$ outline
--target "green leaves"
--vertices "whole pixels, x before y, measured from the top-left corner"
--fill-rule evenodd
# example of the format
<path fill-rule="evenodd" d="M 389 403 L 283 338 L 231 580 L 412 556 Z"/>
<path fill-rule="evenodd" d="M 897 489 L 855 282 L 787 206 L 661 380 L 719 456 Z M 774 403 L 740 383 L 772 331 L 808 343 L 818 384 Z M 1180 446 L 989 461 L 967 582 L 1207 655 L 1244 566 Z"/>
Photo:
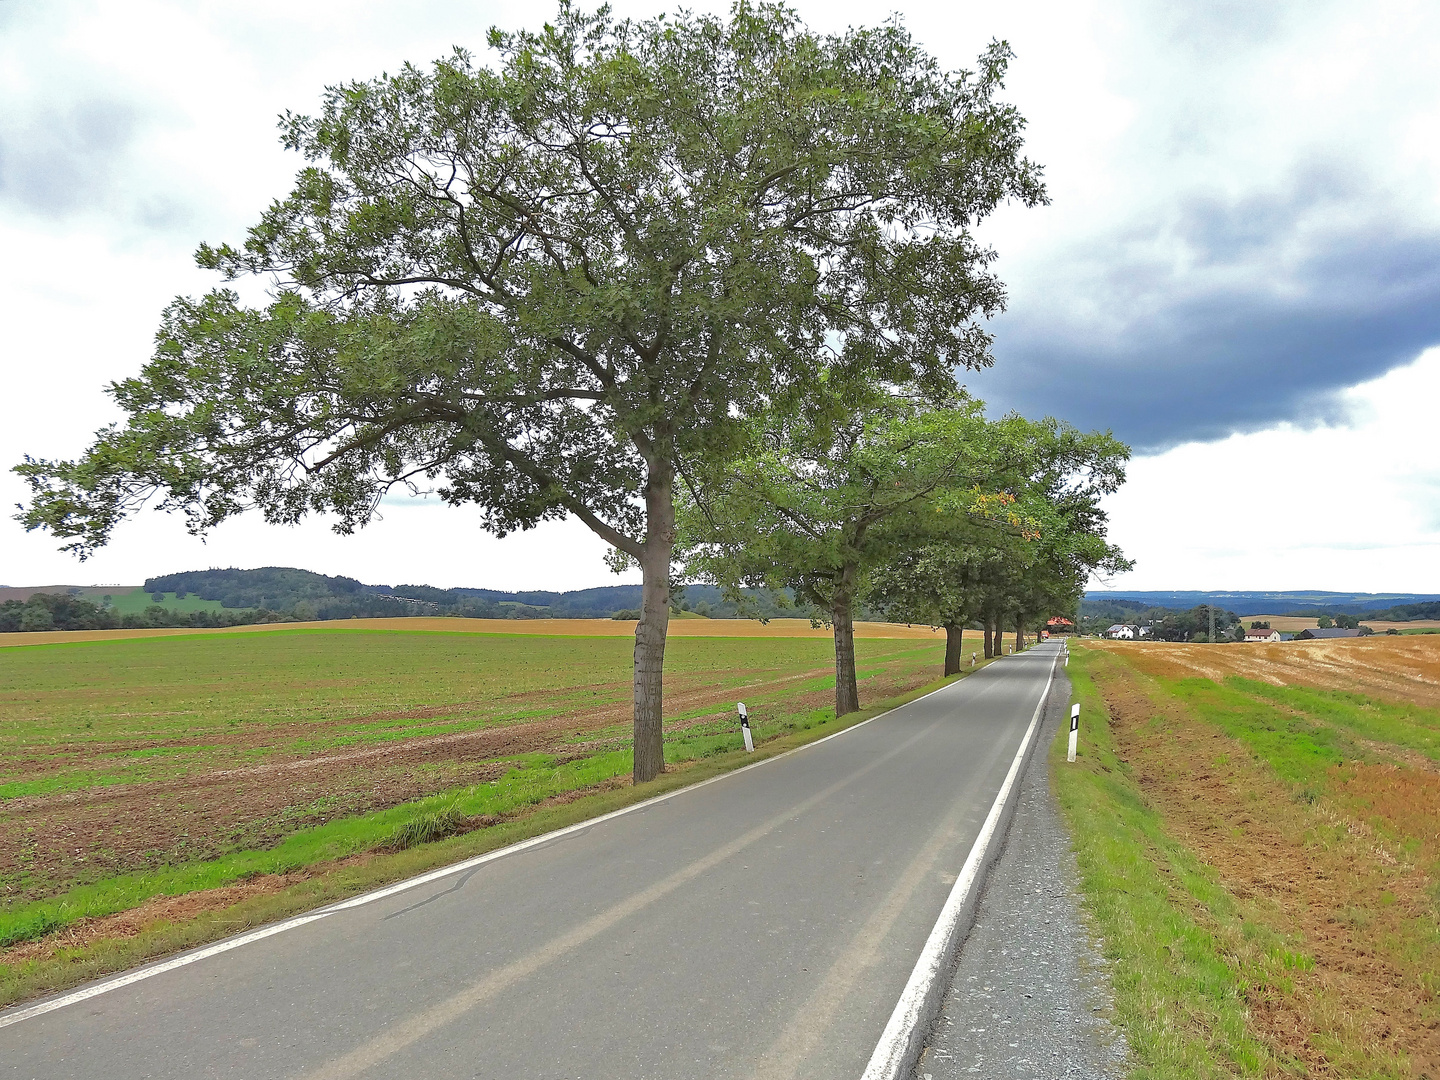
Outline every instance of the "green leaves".
<path fill-rule="evenodd" d="M 1044 201 L 1039 169 L 1021 156 L 1022 117 L 997 99 L 1009 49 L 994 43 L 972 73 L 943 71 L 898 23 L 836 35 L 811 34 L 784 5 L 738 2 L 727 19 L 685 12 L 638 22 L 563 4 L 543 30 L 492 33 L 497 62 L 486 67 L 459 49 L 431 66 L 328 88 L 315 115 L 285 114 L 281 141 L 306 159 L 289 194 L 270 205 L 241 244 L 201 245 L 196 261 L 228 278 L 262 274 L 278 287 L 273 303 L 251 308 L 226 289 L 171 305 L 145 371 L 111 390 L 128 418 L 75 463 L 27 461 L 20 469 L 35 491 L 24 524 L 53 530 L 83 556 L 144 501 L 184 511 L 197 531 L 250 507 L 279 522 L 328 511 L 343 532 L 364 524 L 393 485 L 436 486 L 446 499 L 478 502 L 498 533 L 573 513 L 628 555 L 669 542 L 668 510 L 654 523 L 645 497 L 731 450 L 742 420 L 794 406 L 827 410 L 812 392 L 831 369 L 837 381 L 884 378 L 940 400 L 953 391 L 953 368 L 990 364 L 984 319 L 1002 307 L 1005 295 L 971 229 L 1003 200 Z"/>
<path fill-rule="evenodd" d="M 680 518 L 687 569 L 721 584 L 792 588 L 805 600 L 829 611 L 838 592 L 853 595 L 864 573 L 907 542 L 921 523 L 937 515 L 946 496 L 985 483 L 998 464 L 979 402 L 955 396 L 943 407 L 929 407 L 917 398 L 877 389 L 854 399 L 851 410 L 828 416 L 815 409 L 771 415 L 754 427 L 746 450 L 714 473 L 692 484 Z"/>
<path fill-rule="evenodd" d="M 1011 614 L 1028 621 L 1051 614 L 1071 614 L 1091 575 L 1119 572 L 1132 565 L 1106 538 L 1106 516 L 1098 501 L 1121 485 L 1130 450 L 1107 433 L 1083 433 L 1054 419 L 1032 422 L 1011 414 L 995 424 L 997 444 L 1005 445 L 1004 464 L 990 480 L 1005 496 L 999 513 L 933 519 L 938 528 L 915 536 L 915 544 L 874 571 L 867 600 L 893 618 L 960 626 L 983 615 Z"/>

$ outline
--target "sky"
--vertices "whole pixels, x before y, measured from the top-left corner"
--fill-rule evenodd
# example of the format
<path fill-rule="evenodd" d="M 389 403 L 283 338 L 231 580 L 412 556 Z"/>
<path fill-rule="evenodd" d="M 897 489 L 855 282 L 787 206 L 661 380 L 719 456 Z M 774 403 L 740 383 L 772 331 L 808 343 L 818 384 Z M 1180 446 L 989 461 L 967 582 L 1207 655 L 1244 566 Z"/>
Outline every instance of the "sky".
<path fill-rule="evenodd" d="M 911 0 L 893 8 L 947 68 L 966 67 L 993 37 L 1015 49 L 1006 95 L 1028 119 L 1027 155 L 1045 166 L 1051 205 L 1005 208 L 981 228 L 1009 290 L 1009 309 L 994 322 L 996 366 L 963 381 L 992 407 L 1110 430 L 1135 448 L 1128 484 L 1109 501 L 1113 537 L 1138 564 L 1133 572 L 1096 585 L 1136 589 L 1315 589 L 1440 592 L 1440 460 L 1433 431 L 1440 401 L 1440 63 L 1440 4 L 1022 0 L 1004 5 Z M 119 413 L 102 390 L 146 362 L 161 309 L 176 295 L 198 295 L 218 282 L 192 263 L 198 243 L 239 239 L 269 201 L 286 193 L 299 161 L 277 143 L 277 115 L 314 110 L 324 86 L 439 58 L 458 43 L 483 56 L 486 28 L 535 26 L 548 9 L 512 3 L 220 3 L 0 1 L 0 470 L 25 456 L 71 457 Z M 132 584 L 154 574 L 215 566 L 293 565 L 382 584 L 568 589 L 611 583 L 602 542 L 573 521 L 498 540 L 480 530 L 478 512 L 392 497 L 378 522 L 352 537 L 336 536 L 323 519 L 288 529 L 241 517 L 198 540 L 175 518 L 147 511 L 118 530 L 110 545 L 84 564 L 0 516 L 0 585 Z M 843 0 L 799 0 L 797 10 L 818 31 L 876 22 L 887 9 Z M 16 476 L 0 471 L 0 506 L 10 508 L 26 495 Z M 669 5 L 616 0 L 617 13 L 646 17 Z"/>

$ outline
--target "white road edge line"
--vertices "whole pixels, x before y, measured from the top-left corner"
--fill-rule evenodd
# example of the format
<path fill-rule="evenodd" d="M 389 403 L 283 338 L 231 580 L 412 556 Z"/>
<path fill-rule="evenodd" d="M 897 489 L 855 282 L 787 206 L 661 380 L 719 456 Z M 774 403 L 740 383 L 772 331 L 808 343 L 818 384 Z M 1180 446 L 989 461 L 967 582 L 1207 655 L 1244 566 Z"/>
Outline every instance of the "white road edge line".
<path fill-rule="evenodd" d="M 885 712 L 807 744 L 675 790 L 436 870 L 261 928 L 102 981 L 64 995 L 11 1011 L 0 1011 L 0 1029 L 188 965 L 352 908 L 356 908 L 567 836 L 657 804 L 823 744 L 961 683 L 958 679 Z"/>
<path fill-rule="evenodd" d="M 1056 669 L 1052 659 L 1050 673 L 1033 716 L 1006 777 L 865 1070 L 861 1080 L 907 1080 L 917 1064 L 932 1022 L 943 999 L 955 951 L 973 923 L 975 909 L 988 865 L 993 858 L 992 843 L 1002 835 L 1014 790 L 1038 729 Z"/>
<path fill-rule="evenodd" d="M 323 918 L 324 914 L 310 913 L 264 927 L 207 947 L 97 983 L 66 995 L 36 1004 L 9 1014 L 0 1014 L 0 1028 L 75 1004 L 206 958 Z"/>

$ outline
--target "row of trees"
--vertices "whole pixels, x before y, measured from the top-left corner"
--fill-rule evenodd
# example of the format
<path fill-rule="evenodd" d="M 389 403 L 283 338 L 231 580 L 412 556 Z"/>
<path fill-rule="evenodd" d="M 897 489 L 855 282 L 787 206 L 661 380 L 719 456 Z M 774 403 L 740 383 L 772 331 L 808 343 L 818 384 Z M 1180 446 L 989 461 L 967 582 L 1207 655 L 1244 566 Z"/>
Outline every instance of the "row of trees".
<path fill-rule="evenodd" d="M 1181 642 L 1188 641 L 1208 641 L 1212 619 L 1212 606 L 1202 604 L 1185 611 L 1171 611 L 1152 622 L 1152 636 L 1158 640 Z M 1217 607 L 1213 609 L 1213 624 L 1217 640 L 1244 640 L 1243 622 L 1235 613 Z"/>
<path fill-rule="evenodd" d="M 856 596 L 871 588 L 888 606 L 951 623 L 974 605 L 996 629 L 1003 614 L 1038 613 L 1077 585 L 1078 566 L 1106 562 L 1096 494 L 1119 481 L 1122 450 L 1106 439 L 1012 418 L 991 423 L 957 390 L 955 372 L 992 364 L 984 321 L 1004 307 L 1004 290 L 973 230 L 1004 201 L 1034 206 L 1047 200 L 1039 168 L 1022 155 L 1023 117 L 999 96 L 1010 50 L 997 41 L 970 71 L 946 71 L 897 23 L 815 35 L 785 5 L 737 0 L 728 19 L 685 11 L 639 22 L 563 5 L 543 31 L 491 32 L 495 63 L 481 66 L 462 50 L 430 66 L 328 89 L 317 116 L 286 115 L 283 141 L 307 159 L 289 196 L 273 203 L 239 247 L 201 245 L 197 261 L 231 279 L 257 274 L 272 286 L 269 303 L 251 307 L 228 287 L 166 309 L 150 364 L 109 390 L 127 417 L 74 461 L 27 460 L 17 468 L 34 492 L 21 520 L 53 532 L 83 558 L 147 501 L 185 514 L 197 533 L 250 508 L 279 524 L 326 512 L 342 534 L 366 524 L 390 490 L 432 488 L 449 504 L 478 506 L 483 527 L 501 535 L 564 516 L 578 517 L 643 577 L 634 659 L 635 781 L 651 780 L 663 768 L 662 682 L 672 583 L 681 565 L 726 583 L 783 582 L 826 611 L 836 627 L 839 711 L 855 707 L 849 624 Z"/>
<path fill-rule="evenodd" d="M 28 632 L 134 628 L 181 627 L 217 628 L 256 623 L 290 621 L 289 616 L 263 609 L 258 610 L 178 612 L 156 605 L 147 606 L 143 611 L 123 614 L 83 597 L 59 593 L 36 593 L 24 601 L 10 600 L 0 604 L 0 632 Z"/>
<path fill-rule="evenodd" d="M 1053 614 L 1072 614 L 1091 573 L 1122 570 L 1129 565 L 1107 539 L 1099 499 L 1120 485 L 1129 450 L 1107 434 L 1083 433 L 1051 419 L 1036 424 L 1017 416 L 987 421 L 981 403 L 957 392 L 940 404 L 873 384 L 839 416 L 821 406 L 761 419 L 750 428 L 745 446 L 701 476 L 688 475 L 679 515 L 681 558 L 687 572 L 735 591 L 741 586 L 787 588 L 824 617 L 834 631 L 837 716 L 859 709 L 853 634 L 854 612 L 862 602 L 893 620 L 944 626 L 947 634 L 945 674 L 960 671 L 962 628 L 976 619 L 985 625 L 985 656 L 999 654 L 1001 626 L 1013 625 L 1018 646 L 1026 626 L 1037 627 Z"/>

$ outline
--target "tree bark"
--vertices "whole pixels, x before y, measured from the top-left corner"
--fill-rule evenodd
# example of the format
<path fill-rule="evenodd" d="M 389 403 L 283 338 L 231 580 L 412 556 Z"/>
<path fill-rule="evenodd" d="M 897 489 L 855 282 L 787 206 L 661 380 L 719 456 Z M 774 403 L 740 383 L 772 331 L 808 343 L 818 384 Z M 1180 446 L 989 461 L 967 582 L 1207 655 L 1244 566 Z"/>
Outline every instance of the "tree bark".
<path fill-rule="evenodd" d="M 642 608 L 635 632 L 634 675 L 633 780 L 637 785 L 659 776 L 664 766 L 663 727 L 663 666 L 669 619 L 670 575 L 675 533 L 675 515 L 673 503 L 673 478 L 664 470 L 652 467 L 646 488 L 647 520 L 646 539 L 640 561 L 642 573 Z"/>
<path fill-rule="evenodd" d="M 1014 649 L 1016 653 L 1020 652 L 1024 646 L 1023 620 L 1021 616 L 1017 614 L 1015 621 L 1015 642 Z"/>
<path fill-rule="evenodd" d="M 832 620 L 834 641 L 836 681 L 835 690 L 835 712 L 836 718 L 859 710 L 854 644 L 853 615 L 853 573 L 851 567 L 846 567 L 836 588 L 832 603 Z"/>
<path fill-rule="evenodd" d="M 984 641 L 984 656 L 987 660 L 994 658 L 994 637 L 996 620 L 993 613 L 985 613 L 982 634 Z"/>
<path fill-rule="evenodd" d="M 946 623 L 945 628 L 947 637 L 944 664 L 944 676 L 958 674 L 961 669 L 963 654 L 963 624 Z"/>

